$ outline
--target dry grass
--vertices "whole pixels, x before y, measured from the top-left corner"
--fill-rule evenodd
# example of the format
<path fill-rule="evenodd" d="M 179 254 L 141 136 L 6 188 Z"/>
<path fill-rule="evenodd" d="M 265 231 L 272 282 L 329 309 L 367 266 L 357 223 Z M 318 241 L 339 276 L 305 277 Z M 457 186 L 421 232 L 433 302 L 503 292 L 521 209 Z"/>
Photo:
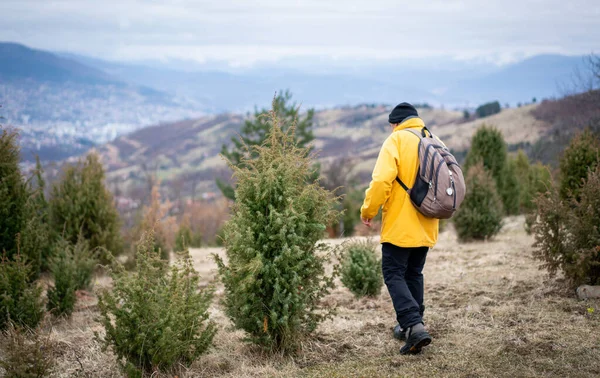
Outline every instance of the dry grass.
<path fill-rule="evenodd" d="M 344 287 L 339 287 L 325 300 L 328 305 L 337 305 L 338 313 L 334 319 L 321 325 L 313 339 L 305 342 L 302 351 L 297 357 L 267 356 L 242 341 L 243 333 L 233 329 L 217 302 L 211 309 L 212 318 L 220 325 L 214 348 L 188 369 L 183 368 L 177 373 L 179 377 L 285 377 L 296 376 L 319 377 L 393 377 L 401 376 L 524 377 L 536 376 L 575 377 L 594 377 L 600 375 L 600 301 L 584 302 L 577 300 L 572 290 L 566 289 L 562 279 L 549 279 L 531 257 L 532 238 L 523 232 L 523 218 L 508 218 L 501 234 L 494 241 L 459 245 L 452 230 L 442 233 L 437 247 L 430 252 L 425 270 L 426 286 L 426 324 L 434 338 L 433 342 L 421 355 L 404 357 L 397 354 L 401 344 L 390 336 L 394 317 L 387 289 L 377 298 L 357 300 Z M 93 319 L 96 315 L 95 296 L 82 296 L 72 320 L 55 322 L 50 335 L 58 345 L 56 377 L 103 377 L 120 376 L 114 357 L 110 352 L 102 352 L 93 338 L 93 331 L 103 331 Z M 196 265 L 208 282 L 216 273 L 209 255 L 223 252 L 220 248 L 192 250 Z M 95 284 L 99 287 L 110 285 L 104 276 Z M 217 297 L 222 296 L 222 289 L 218 289 Z M 591 315 L 587 308 L 597 309 Z"/>
<path fill-rule="evenodd" d="M 508 145 L 528 142 L 532 144 L 541 138 L 543 133 L 549 128 L 548 124 L 535 118 L 532 112 L 538 105 L 534 104 L 516 108 L 504 109 L 499 113 L 482 119 L 478 119 L 464 123 L 448 124 L 431 130 L 442 139 L 447 146 L 457 151 L 465 150 L 469 148 L 471 138 L 479 127 L 484 123 L 498 128 L 502 133 Z"/>

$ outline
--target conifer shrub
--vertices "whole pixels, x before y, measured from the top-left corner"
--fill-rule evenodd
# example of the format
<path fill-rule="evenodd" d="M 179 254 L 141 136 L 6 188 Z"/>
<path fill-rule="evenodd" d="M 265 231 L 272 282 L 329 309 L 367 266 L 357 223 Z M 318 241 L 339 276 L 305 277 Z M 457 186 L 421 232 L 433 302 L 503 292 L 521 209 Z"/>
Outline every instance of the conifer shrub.
<path fill-rule="evenodd" d="M 304 338 L 314 330 L 319 322 L 327 318 L 331 313 L 319 307 L 319 302 L 333 285 L 333 277 L 325 273 L 325 265 L 333 257 L 328 246 L 316 243 L 323 235 L 327 224 L 335 221 L 338 214 L 334 209 L 336 198 L 315 181 L 307 181 L 313 168 L 308 149 L 300 146 L 293 134 L 294 126 L 280 124 L 281 119 L 272 111 L 269 118 L 270 127 L 268 136 L 262 146 L 252 146 L 252 152 L 246 155 L 254 158 L 243 159 L 242 164 L 235 166 L 230 162 L 237 184 L 231 219 L 225 224 L 223 241 L 225 245 L 228 264 L 215 255 L 221 279 L 225 287 L 224 305 L 227 314 L 237 328 L 247 331 L 247 339 L 268 351 L 295 352 Z"/>
<path fill-rule="evenodd" d="M 483 124 L 476 132 L 471 141 L 471 146 L 466 158 L 465 165 L 465 172 L 478 163 L 482 163 L 485 169 L 488 170 L 495 181 L 496 191 L 501 199 L 504 210 L 506 214 L 513 214 L 518 213 L 519 199 L 519 184 L 517 180 L 515 168 L 509 164 L 507 156 L 507 147 L 501 132 L 496 127 L 489 127 Z"/>
<path fill-rule="evenodd" d="M 341 269 L 341 281 L 357 298 L 365 296 L 376 296 L 380 294 L 383 281 L 381 266 L 381 260 L 377 258 L 377 245 L 369 241 L 354 241 L 345 246 L 345 250 L 343 255 Z"/>
<path fill-rule="evenodd" d="M 80 236 L 88 241 L 90 249 L 102 248 L 103 250 L 116 255 L 120 253 L 122 248 L 122 241 L 120 233 L 120 220 L 111 194 L 105 186 L 104 181 L 104 170 L 97 154 L 89 154 L 83 161 L 79 161 L 77 165 L 67 167 L 60 182 L 53 186 L 50 203 L 50 222 L 52 230 L 75 246 Z M 110 261 L 109 256 L 100 256 L 101 261 L 104 265 Z"/>
<path fill-rule="evenodd" d="M 33 190 L 23 176 L 19 168 L 20 154 L 18 143 L 18 135 L 17 131 L 2 130 L 0 137 L 0 254 L 5 252 L 8 258 L 12 259 L 17 253 L 17 234 L 20 234 L 18 252 L 30 267 L 30 279 L 36 279 L 43 267 L 43 261 L 51 245 L 47 225 L 44 221 L 44 210 L 38 198 L 38 191 Z"/>
<path fill-rule="evenodd" d="M 175 245 L 175 250 L 178 251 L 182 251 L 189 247 L 191 242 L 192 236 L 192 232 L 188 225 L 182 224 L 179 229 L 176 236 Z"/>
<path fill-rule="evenodd" d="M 534 256 L 543 262 L 542 267 L 546 267 L 552 276 L 560 269 L 573 285 L 587 284 L 596 285 L 600 284 L 600 226 L 600 172 L 600 165 L 594 171 L 590 171 L 587 179 L 579 191 L 579 199 L 571 198 L 565 200 L 561 199 L 560 191 L 553 187 L 548 193 L 539 195 L 536 201 L 538 205 L 538 218 L 533 227 L 535 235 L 535 245 Z"/>
<path fill-rule="evenodd" d="M 515 215 L 520 213 L 521 186 L 516 173 L 516 165 L 513 159 L 508 159 L 501 174 L 501 189 L 499 193 L 502 201 L 505 212 L 508 215 Z"/>
<path fill-rule="evenodd" d="M 41 297 L 42 291 L 41 287 L 35 282 L 30 282 L 31 269 L 29 265 L 25 263 L 18 252 L 10 261 L 4 253 L 0 262 L 0 330 L 6 330 L 11 322 L 18 326 L 23 326 L 31 328 L 35 328 L 42 319 L 44 314 L 44 310 Z"/>
<path fill-rule="evenodd" d="M 175 239 L 175 251 L 183 251 L 190 247 L 195 248 L 199 248 L 202 243 L 202 237 L 201 233 L 192 231 L 189 224 L 189 219 L 186 218 L 185 217 L 180 226 Z"/>
<path fill-rule="evenodd" d="M 56 251 L 51 266 L 51 270 L 54 281 L 53 285 L 49 287 L 47 295 L 48 299 L 47 306 L 47 310 L 58 316 L 61 315 L 70 316 L 73 310 L 76 300 L 76 290 L 81 289 L 88 289 L 91 285 L 91 283 L 97 261 L 93 252 L 89 250 L 87 242 L 81 237 L 75 246 L 63 239 L 59 240 L 56 246 Z"/>
<path fill-rule="evenodd" d="M 46 183 L 43 177 L 44 173 L 39 156 L 36 156 L 36 166 L 34 174 L 35 182 L 35 186 L 30 199 L 31 204 L 29 214 L 29 219 L 33 219 L 32 212 L 35 216 L 35 221 L 28 224 L 29 229 L 35 231 L 36 238 L 38 238 L 37 244 L 40 249 L 41 262 L 40 267 L 42 272 L 49 272 L 54 248 L 54 236 L 51 230 L 49 221 L 49 205 L 45 193 L 46 187 Z M 23 235 L 29 235 L 33 234 L 29 230 L 25 230 Z"/>
<path fill-rule="evenodd" d="M 59 249 L 51 265 L 52 275 L 54 280 L 53 285 L 48 288 L 47 295 L 47 307 L 48 311 L 57 316 L 70 316 L 73 311 L 76 300 L 77 280 L 77 269 L 75 263 L 73 254 L 67 241 L 57 245 Z"/>
<path fill-rule="evenodd" d="M 24 211 L 28 198 L 28 193 L 27 186 L 24 180 L 19 167 L 20 155 L 20 151 L 18 141 L 18 133 L 15 131 L 3 129 L 0 138 L 0 253 L 6 252 L 8 258 L 10 259 L 17 254 L 17 244 L 16 235 L 21 232 L 26 221 L 26 215 Z"/>
<path fill-rule="evenodd" d="M 8 329 L 0 333 L 0 347 L 3 351 L 2 357 L 0 357 L 0 375 L 8 377 L 23 378 L 36 378 L 47 377 L 53 372 L 55 365 L 54 357 L 52 352 L 55 347 L 48 336 L 43 336 L 39 332 L 18 327 L 11 325 Z"/>
<path fill-rule="evenodd" d="M 574 137 L 564 152 L 560 160 L 560 187 L 559 191 L 561 199 L 565 200 L 571 197 L 579 200 L 579 193 L 584 181 L 588 175 L 588 170 L 593 171 L 600 161 L 600 140 L 588 129 Z"/>
<path fill-rule="evenodd" d="M 470 168 L 468 172 L 466 181 L 467 191 L 464 201 L 453 218 L 454 224 L 456 230 L 460 241 L 483 240 L 490 238 L 497 234 L 501 228 L 502 224 L 503 209 L 501 201 L 496 191 L 494 181 L 488 171 L 484 169 L 484 166 L 480 163 Z"/>
<path fill-rule="evenodd" d="M 471 141 L 471 146 L 467 155 L 464 166 L 466 171 L 481 162 L 485 169 L 489 171 L 494 179 L 498 181 L 505 166 L 507 158 L 507 147 L 501 132 L 497 128 L 488 126 L 485 124 L 478 128 Z"/>
<path fill-rule="evenodd" d="M 210 288 L 199 291 L 199 277 L 193 266 L 192 258 L 185 250 L 172 266 L 160 257 L 159 252 L 155 250 L 154 231 L 143 233 L 137 247 L 136 266 L 133 272 L 126 271 L 122 265 L 116 262 L 112 271 L 113 287 L 112 291 L 105 290 L 100 293 L 98 305 L 100 312 L 99 321 L 106 331 L 103 337 L 96 333 L 96 338 L 102 343 L 104 348 L 111 348 L 118 358 L 119 362 L 129 376 L 139 376 L 145 372 L 164 372 L 173 369 L 180 364 L 187 367 L 210 347 L 217 328 L 213 322 L 208 320 L 208 310 L 214 291 Z"/>

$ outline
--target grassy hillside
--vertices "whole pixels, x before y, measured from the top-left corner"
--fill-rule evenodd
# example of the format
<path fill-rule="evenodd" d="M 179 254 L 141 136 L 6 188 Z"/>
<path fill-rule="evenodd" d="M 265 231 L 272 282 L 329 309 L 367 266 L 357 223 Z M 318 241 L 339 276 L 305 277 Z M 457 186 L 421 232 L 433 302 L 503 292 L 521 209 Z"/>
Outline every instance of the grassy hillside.
<path fill-rule="evenodd" d="M 177 186 L 184 196 L 197 195 L 204 193 L 218 193 L 215 183 L 215 177 L 228 179 L 231 174 L 224 161 L 219 155 L 222 145 L 229 143 L 241 126 L 244 118 L 240 115 L 224 114 L 145 128 L 98 148 L 107 169 L 109 182 L 126 191 L 134 187 L 143 185 L 149 176 L 156 175 L 167 189 Z M 389 109 L 383 106 L 366 106 L 360 106 L 316 111 L 314 132 L 316 137 L 314 144 L 323 166 L 335 160 L 344 157 L 352 158 L 353 172 L 363 184 L 367 182 L 382 143 L 390 132 L 387 120 Z M 459 158 L 468 149 L 471 137 L 476 129 L 483 123 L 494 125 L 502 131 L 509 145 L 515 146 L 533 144 L 543 136 L 547 127 L 545 122 L 537 120 L 531 113 L 538 105 L 530 105 L 521 108 L 505 109 L 500 113 L 487 118 L 465 122 L 460 112 L 437 109 L 419 109 L 419 113 L 431 130 L 443 139 L 448 146 L 454 150 Z"/>
<path fill-rule="evenodd" d="M 550 279 L 532 259 L 530 251 L 533 238 L 523 232 L 523 217 L 508 218 L 501 233 L 491 241 L 466 244 L 459 244 L 451 228 L 442 233 L 438 245 L 430 252 L 425 269 L 425 321 L 434 339 L 421 355 L 399 356 L 400 342 L 393 339 L 391 330 L 395 323 L 392 305 L 385 288 L 378 297 L 358 300 L 338 282 L 335 290 L 323 300 L 327 305 L 338 307 L 334 318 L 320 325 L 314 338 L 304 343 L 301 352 L 296 358 L 270 357 L 243 342 L 244 333 L 234 329 L 219 301 L 223 296 L 223 286 L 219 283 L 216 288 L 216 297 L 209 311 L 218 328 L 214 347 L 188 369 L 182 368 L 179 377 L 428 377 L 597 377 L 600 373 L 600 315 L 598 311 L 599 300 L 579 301 L 574 292 L 566 289 L 561 277 Z M 116 377 L 121 375 L 111 352 L 102 352 L 92 333 L 104 331 L 93 319 L 98 314 L 97 299 L 93 293 L 81 292 L 72 320 L 59 320 L 53 326 L 50 338 L 57 343 L 57 377 L 80 376 Z M 210 284 L 217 270 L 211 254 L 225 255 L 221 248 L 191 250 L 203 285 Z M 95 283 L 97 289 L 111 286 L 110 278 L 98 276 Z M 329 241 L 338 244 L 344 240 Z"/>

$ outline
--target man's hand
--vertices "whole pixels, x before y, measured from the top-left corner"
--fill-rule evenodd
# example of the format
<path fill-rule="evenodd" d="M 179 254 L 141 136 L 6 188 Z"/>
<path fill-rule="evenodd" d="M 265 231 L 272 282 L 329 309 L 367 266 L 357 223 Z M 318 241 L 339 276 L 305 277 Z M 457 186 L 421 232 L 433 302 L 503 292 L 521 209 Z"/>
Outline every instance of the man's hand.
<path fill-rule="evenodd" d="M 361 220 L 364 225 L 370 228 L 372 227 L 372 219 L 368 219 L 364 218 L 361 216 Z"/>

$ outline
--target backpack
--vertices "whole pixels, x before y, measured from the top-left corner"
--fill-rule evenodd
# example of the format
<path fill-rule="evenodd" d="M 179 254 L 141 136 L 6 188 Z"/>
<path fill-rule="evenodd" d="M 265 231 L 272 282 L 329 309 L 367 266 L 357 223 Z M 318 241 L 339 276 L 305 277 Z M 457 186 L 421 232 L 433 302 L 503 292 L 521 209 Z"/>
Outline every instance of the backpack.
<path fill-rule="evenodd" d="M 419 138 L 418 154 L 419 162 L 419 167 L 414 186 L 409 188 L 396 176 L 396 180 L 409 195 L 411 201 L 420 213 L 428 217 L 440 219 L 447 219 L 451 217 L 464 199 L 466 191 L 465 180 L 461 169 L 455 158 L 450 151 L 424 126 L 420 131 L 409 129 L 403 130 L 410 132 Z"/>

